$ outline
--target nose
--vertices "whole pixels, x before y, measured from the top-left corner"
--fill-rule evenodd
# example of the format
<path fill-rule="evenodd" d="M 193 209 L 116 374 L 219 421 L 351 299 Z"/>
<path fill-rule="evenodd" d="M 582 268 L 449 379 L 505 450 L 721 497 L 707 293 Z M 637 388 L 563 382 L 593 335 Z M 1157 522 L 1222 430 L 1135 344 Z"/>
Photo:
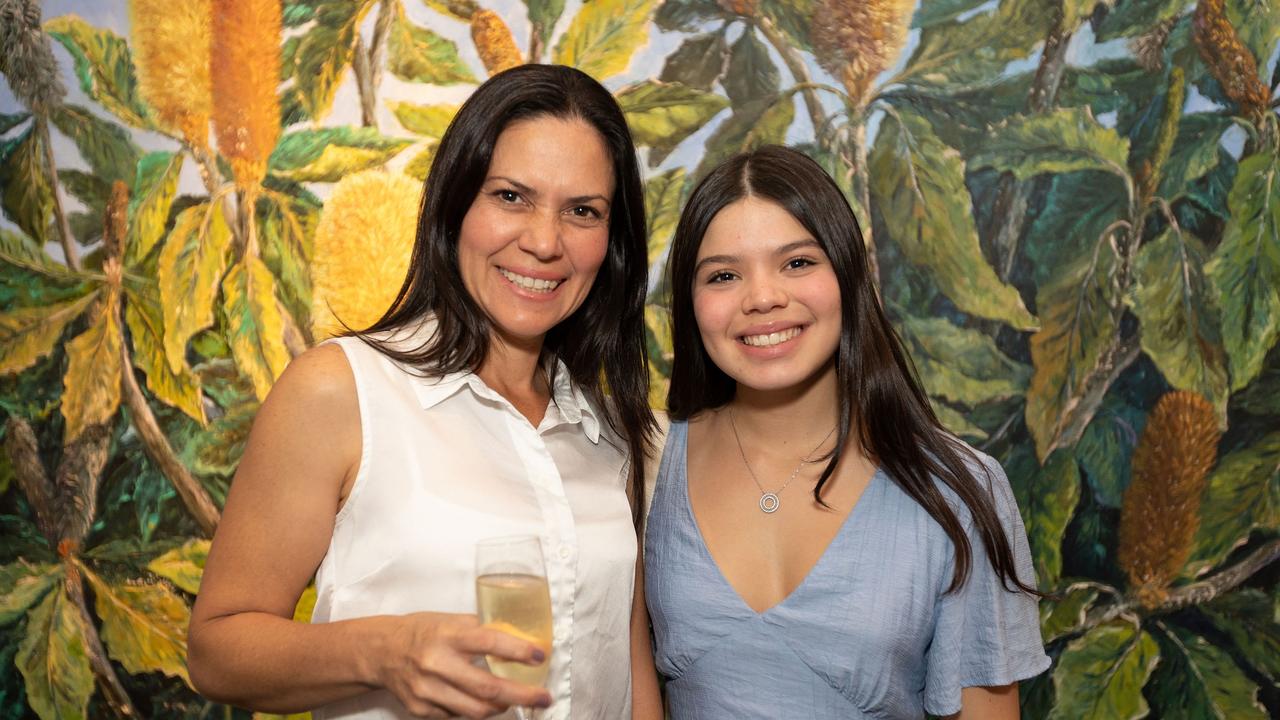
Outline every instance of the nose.
<path fill-rule="evenodd" d="M 558 216 L 554 213 L 539 212 L 534 214 L 520 236 L 518 243 L 519 248 L 541 261 L 546 262 L 558 258 L 562 253 L 562 247 L 561 227 Z"/>
<path fill-rule="evenodd" d="M 787 305 L 789 297 L 785 290 L 774 278 L 767 276 L 759 276 L 749 280 L 744 285 L 745 291 L 742 310 L 746 313 L 766 313 L 770 311 Z"/>

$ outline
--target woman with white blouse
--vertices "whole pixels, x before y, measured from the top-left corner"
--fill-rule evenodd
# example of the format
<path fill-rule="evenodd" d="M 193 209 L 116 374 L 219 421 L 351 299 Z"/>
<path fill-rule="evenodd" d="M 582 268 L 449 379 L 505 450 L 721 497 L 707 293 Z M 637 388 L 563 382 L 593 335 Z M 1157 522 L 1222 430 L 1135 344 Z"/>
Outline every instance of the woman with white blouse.
<path fill-rule="evenodd" d="M 320 718 L 489 717 L 520 705 L 543 708 L 540 719 L 618 718 L 661 716 L 643 608 L 634 609 L 637 545 L 628 491 L 642 486 L 644 453 L 653 432 L 642 338 L 646 264 L 643 193 L 628 127 L 612 95 L 584 73 L 564 67 L 527 65 L 498 74 L 470 96 L 441 140 L 425 190 L 409 274 L 392 308 L 373 326 L 308 351 L 287 368 L 259 412 L 212 547 L 189 631 L 189 670 L 197 689 L 213 699 L 280 714 L 310 709 Z M 476 618 L 474 548 L 481 539 L 524 534 L 542 540 L 554 620 L 548 681 L 544 689 L 501 679 L 484 669 L 482 654 L 538 665 L 546 652 L 529 641 L 479 624 Z M 294 605 L 314 575 L 318 595 L 312 625 L 291 620 Z"/>

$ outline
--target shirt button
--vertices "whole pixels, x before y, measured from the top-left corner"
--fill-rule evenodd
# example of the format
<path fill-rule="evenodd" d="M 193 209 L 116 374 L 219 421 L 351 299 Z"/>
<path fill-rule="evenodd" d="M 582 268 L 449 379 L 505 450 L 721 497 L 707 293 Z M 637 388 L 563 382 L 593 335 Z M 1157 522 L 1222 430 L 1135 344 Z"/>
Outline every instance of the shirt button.
<path fill-rule="evenodd" d="M 571 554 L 571 550 L 570 546 L 566 544 L 562 544 L 559 548 L 559 556 L 563 559 L 568 559 Z"/>

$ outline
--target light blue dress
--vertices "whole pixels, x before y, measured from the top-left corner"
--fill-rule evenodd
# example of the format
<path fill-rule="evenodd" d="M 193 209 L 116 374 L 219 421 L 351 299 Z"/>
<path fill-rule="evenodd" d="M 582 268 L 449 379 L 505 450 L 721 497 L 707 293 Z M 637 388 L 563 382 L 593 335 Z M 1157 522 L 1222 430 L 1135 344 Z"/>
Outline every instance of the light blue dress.
<path fill-rule="evenodd" d="M 668 435 L 647 527 L 645 565 L 647 599 L 655 633 L 656 667 L 665 680 L 673 720 L 815 718 L 915 718 L 959 712 L 962 687 L 1007 684 L 1043 673 L 1050 661 L 1043 649 L 1035 598 L 1006 591 L 991 567 L 967 511 L 950 490 L 939 484 L 966 529 L 974 553 L 969 579 L 958 593 L 944 594 L 953 574 L 953 545 L 939 524 L 881 471 L 877 472 L 819 561 L 792 594 L 762 614 L 752 610 L 725 579 L 709 553 L 693 515 L 687 491 L 687 423 L 674 422 Z M 1034 577 L 1025 531 L 1005 475 L 996 461 L 979 454 L 991 474 L 995 505 L 1012 546 L 1020 578 L 1029 581 Z"/>

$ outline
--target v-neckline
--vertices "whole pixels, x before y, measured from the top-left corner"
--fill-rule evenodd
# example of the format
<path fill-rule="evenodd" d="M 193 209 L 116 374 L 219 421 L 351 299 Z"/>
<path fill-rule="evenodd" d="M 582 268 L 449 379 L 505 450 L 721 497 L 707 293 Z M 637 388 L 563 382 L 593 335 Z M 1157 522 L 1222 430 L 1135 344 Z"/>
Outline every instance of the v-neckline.
<path fill-rule="evenodd" d="M 842 539 L 852 525 L 855 517 L 882 470 L 877 467 L 835 533 L 827 543 L 817 560 L 812 564 L 799 584 L 774 604 L 762 610 L 757 610 L 750 605 L 742 594 L 730 581 L 713 555 L 693 508 L 689 487 L 689 425 L 686 421 L 683 436 L 683 446 L 680 450 L 683 481 L 683 506 L 696 535 L 702 553 L 707 561 L 714 569 L 722 584 L 744 609 L 754 617 L 762 618 L 781 608 L 802 592 L 826 561 L 832 550 Z"/>

